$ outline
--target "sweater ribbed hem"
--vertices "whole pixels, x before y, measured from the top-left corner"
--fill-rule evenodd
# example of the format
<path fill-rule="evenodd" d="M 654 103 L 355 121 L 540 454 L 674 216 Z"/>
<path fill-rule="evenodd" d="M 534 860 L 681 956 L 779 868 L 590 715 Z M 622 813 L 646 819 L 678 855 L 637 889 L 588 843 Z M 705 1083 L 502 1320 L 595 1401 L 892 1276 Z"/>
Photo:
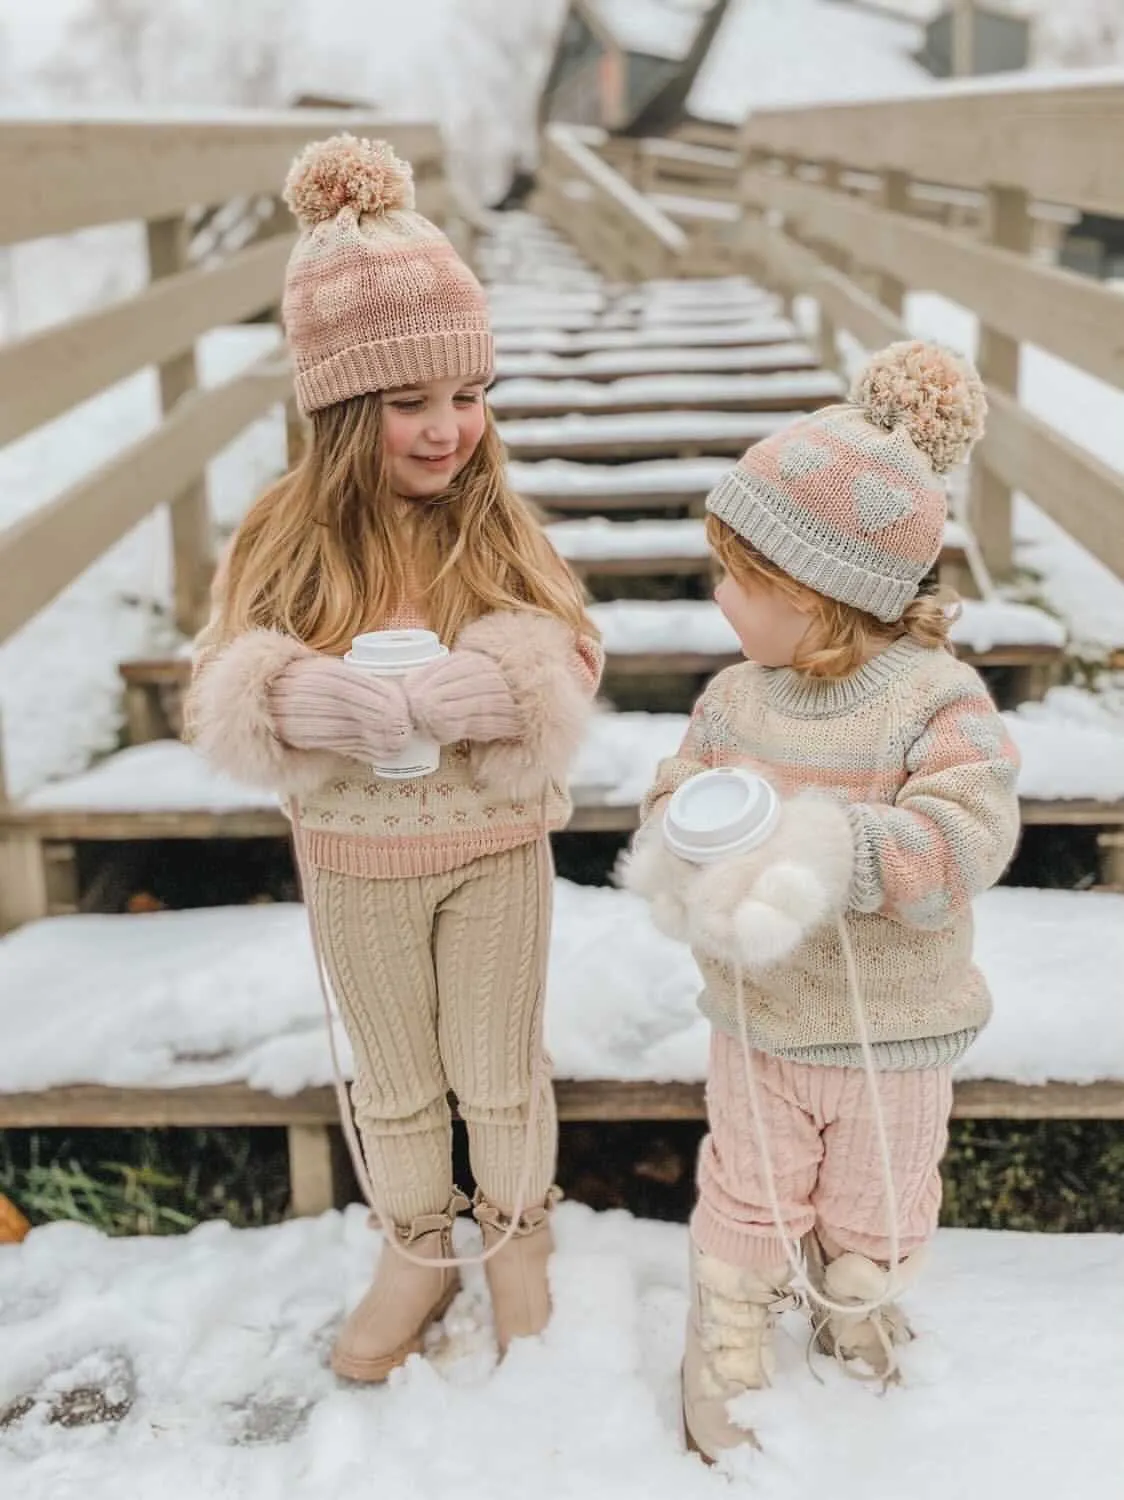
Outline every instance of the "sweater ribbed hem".
<path fill-rule="evenodd" d="M 881 1072 L 926 1070 L 953 1064 L 967 1052 L 982 1028 L 981 1024 L 972 1024 L 948 1033 L 918 1038 L 872 1040 L 871 1049 L 876 1069 Z M 844 1041 L 815 1043 L 805 1047 L 786 1046 L 753 1024 L 752 1018 L 747 1028 L 750 1044 L 756 1050 L 782 1060 L 824 1067 L 863 1068 L 862 1050 L 857 1042 Z M 736 1040 L 741 1036 L 736 1021 L 704 990 L 699 998 L 700 1011 L 713 1026 Z"/>
<path fill-rule="evenodd" d="M 508 824 L 498 828 L 470 830 L 428 837 L 370 838 L 321 830 L 303 829 L 305 856 L 314 868 L 359 878 L 392 879 L 439 875 L 463 867 L 477 859 L 535 842 L 542 836 L 542 824 Z M 553 832 L 566 825 L 567 816 L 548 819 L 547 830 Z"/>

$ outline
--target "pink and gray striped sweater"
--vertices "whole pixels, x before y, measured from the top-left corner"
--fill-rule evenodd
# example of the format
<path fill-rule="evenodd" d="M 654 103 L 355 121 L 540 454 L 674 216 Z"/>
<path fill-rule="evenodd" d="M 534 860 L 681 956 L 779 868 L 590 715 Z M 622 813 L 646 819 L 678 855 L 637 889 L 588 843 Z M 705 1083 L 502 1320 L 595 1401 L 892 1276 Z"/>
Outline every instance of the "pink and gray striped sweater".
<path fill-rule="evenodd" d="M 941 1065 L 961 1055 L 990 1014 L 989 990 L 972 961 L 972 898 L 995 884 L 1012 855 L 1018 837 L 1017 752 L 978 673 L 943 650 L 928 649 L 904 637 L 845 680 L 819 680 L 790 669 L 767 669 L 748 662 L 723 671 L 700 697 L 679 753 L 661 764 L 643 811 L 647 818 L 679 785 L 705 767 L 738 765 L 767 777 L 782 795 L 815 789 L 847 806 L 855 843 L 854 873 L 845 920 L 857 961 L 862 997 L 879 1067 L 897 1069 Z M 776 1056 L 829 1065 L 853 1066 L 860 1061 L 841 944 L 833 927 L 816 931 L 784 965 L 743 976 L 751 1041 Z M 700 956 L 705 988 L 701 1007 L 715 1025 L 738 1035 L 733 970 Z"/>

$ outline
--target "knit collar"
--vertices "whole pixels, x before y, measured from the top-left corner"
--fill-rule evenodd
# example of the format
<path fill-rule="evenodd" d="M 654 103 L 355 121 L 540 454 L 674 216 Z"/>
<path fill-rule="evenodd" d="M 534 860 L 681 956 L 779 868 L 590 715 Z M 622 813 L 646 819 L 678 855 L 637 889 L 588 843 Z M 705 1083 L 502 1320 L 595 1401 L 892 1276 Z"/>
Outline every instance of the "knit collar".
<path fill-rule="evenodd" d="M 789 714 L 809 718 L 828 717 L 849 711 L 874 696 L 912 667 L 927 649 L 909 637 L 902 637 L 848 677 L 836 679 L 815 678 L 791 668 L 763 668 L 766 698 L 772 705 Z"/>

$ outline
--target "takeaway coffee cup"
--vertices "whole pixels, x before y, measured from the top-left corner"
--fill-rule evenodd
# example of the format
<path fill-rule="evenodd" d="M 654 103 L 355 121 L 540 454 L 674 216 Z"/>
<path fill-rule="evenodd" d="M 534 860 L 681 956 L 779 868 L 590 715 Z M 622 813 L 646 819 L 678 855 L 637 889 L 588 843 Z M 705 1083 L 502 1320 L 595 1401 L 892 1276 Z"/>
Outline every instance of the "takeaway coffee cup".
<path fill-rule="evenodd" d="M 400 676 L 449 654 L 434 632 L 422 629 L 397 629 L 369 632 L 355 637 L 344 659 L 350 666 L 377 676 Z M 437 769 L 440 761 L 440 746 L 434 739 L 414 734 L 398 754 L 372 767 L 375 775 L 385 779 L 412 779 L 430 774 Z"/>
<path fill-rule="evenodd" d="M 770 783 L 754 773 L 737 768 L 703 771 L 682 785 L 672 797 L 666 809 L 663 830 L 665 842 L 672 852 L 691 863 L 704 864 L 752 850 L 765 842 L 776 827 L 780 814 L 780 799 Z"/>

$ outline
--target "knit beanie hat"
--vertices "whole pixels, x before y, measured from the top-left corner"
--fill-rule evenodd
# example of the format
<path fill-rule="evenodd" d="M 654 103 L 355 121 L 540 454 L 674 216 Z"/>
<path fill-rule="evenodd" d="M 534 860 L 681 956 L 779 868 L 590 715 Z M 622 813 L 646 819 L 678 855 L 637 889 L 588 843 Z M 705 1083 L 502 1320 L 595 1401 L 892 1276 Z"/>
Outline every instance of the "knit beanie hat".
<path fill-rule="evenodd" d="M 485 293 L 444 233 L 416 211 L 412 169 L 384 142 L 343 134 L 309 145 L 290 166 L 283 197 L 302 228 L 287 267 L 282 316 L 296 368 L 295 385 L 298 404 L 306 414 L 357 395 L 448 378 L 490 378 L 494 356 Z"/>
<path fill-rule="evenodd" d="M 899 620 L 940 555 L 947 510 L 944 474 L 966 457 L 983 430 L 987 402 L 982 381 L 971 364 L 950 351 L 922 342 L 900 342 L 877 353 L 857 376 L 849 402 L 821 409 L 752 447 L 710 493 L 705 506 L 754 548 L 788 574 L 823 595 L 857 607 L 888 623 Z"/>

